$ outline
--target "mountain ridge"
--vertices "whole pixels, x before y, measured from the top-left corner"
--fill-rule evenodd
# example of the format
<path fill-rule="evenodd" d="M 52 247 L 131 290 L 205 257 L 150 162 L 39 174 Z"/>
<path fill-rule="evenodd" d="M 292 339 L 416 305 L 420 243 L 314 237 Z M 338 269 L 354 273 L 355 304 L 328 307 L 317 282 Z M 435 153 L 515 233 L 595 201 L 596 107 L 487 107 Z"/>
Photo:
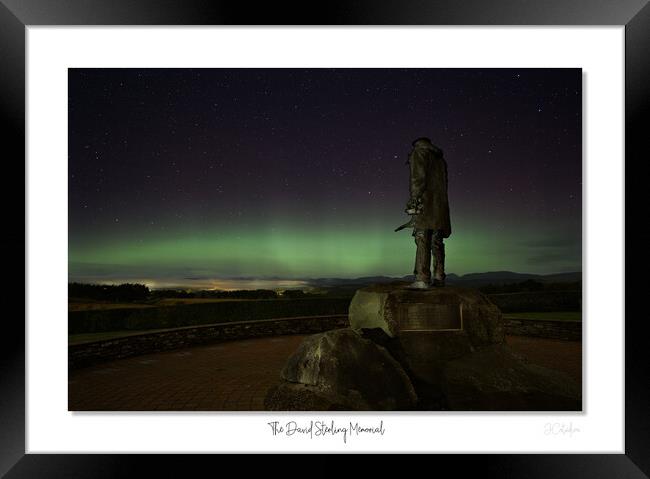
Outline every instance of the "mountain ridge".
<path fill-rule="evenodd" d="M 573 272 L 544 274 L 520 273 L 509 271 L 491 271 L 480 273 L 470 273 L 462 275 L 451 273 L 447 275 L 446 280 L 450 284 L 504 284 L 515 283 L 530 280 L 534 280 L 542 282 L 574 282 L 582 280 L 582 272 Z M 311 286 L 320 287 L 394 282 L 402 280 L 410 281 L 414 279 L 413 275 L 408 275 L 400 277 L 393 277 L 380 275 L 355 278 L 310 278 L 303 280 Z"/>

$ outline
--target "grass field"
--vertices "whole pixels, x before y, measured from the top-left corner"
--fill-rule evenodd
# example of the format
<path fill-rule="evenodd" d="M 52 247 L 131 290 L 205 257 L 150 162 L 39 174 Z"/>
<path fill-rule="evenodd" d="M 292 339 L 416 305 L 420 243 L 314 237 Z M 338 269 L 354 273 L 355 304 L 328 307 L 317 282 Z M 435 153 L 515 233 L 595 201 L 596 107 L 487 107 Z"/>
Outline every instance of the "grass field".
<path fill-rule="evenodd" d="M 120 309 L 143 308 L 148 308 L 155 307 L 155 305 L 149 304 L 136 303 L 92 302 L 76 302 L 70 301 L 68 304 L 68 311 L 86 311 L 103 310 Z"/>
<path fill-rule="evenodd" d="M 222 302 L 245 301 L 261 301 L 257 299 L 226 298 L 165 298 L 154 300 L 143 303 L 132 302 L 126 303 L 106 302 L 81 299 L 73 299 L 68 302 L 68 311 L 110 310 L 115 309 L 150 308 L 162 306 L 173 306 L 191 304 L 215 303 Z"/>
<path fill-rule="evenodd" d="M 92 333 L 87 333 L 73 334 L 68 336 L 68 344 L 71 345 L 87 342 L 98 341 L 113 339 L 145 333 L 154 333 L 159 331 L 163 331 L 166 329 L 153 329 L 149 330 L 128 330 Z"/>
<path fill-rule="evenodd" d="M 516 319 L 543 320 L 582 321 L 582 313 L 578 311 L 576 312 L 570 311 L 568 312 L 532 312 L 510 313 L 505 313 L 503 318 Z"/>

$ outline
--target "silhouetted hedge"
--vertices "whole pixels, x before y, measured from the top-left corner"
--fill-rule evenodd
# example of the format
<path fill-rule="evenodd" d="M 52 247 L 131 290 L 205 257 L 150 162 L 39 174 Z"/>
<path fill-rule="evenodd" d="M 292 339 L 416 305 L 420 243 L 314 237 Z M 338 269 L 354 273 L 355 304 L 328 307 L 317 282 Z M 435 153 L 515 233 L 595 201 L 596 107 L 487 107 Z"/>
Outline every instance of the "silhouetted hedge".
<path fill-rule="evenodd" d="M 202 298 L 245 299 L 276 299 L 278 295 L 275 291 L 262 289 L 250 290 L 215 291 L 209 290 L 191 291 L 168 289 L 162 290 L 155 290 L 150 294 L 154 298 Z"/>
<path fill-rule="evenodd" d="M 503 313 L 516 312 L 536 312 L 559 311 L 581 311 L 581 301 L 582 295 L 581 291 L 539 291 L 535 292 L 506 293 L 502 294 L 487 294 L 488 298 L 501 309 Z"/>
<path fill-rule="evenodd" d="M 573 282 L 554 282 L 550 283 L 538 281 L 533 279 L 529 279 L 521 282 L 502 284 L 488 284 L 477 287 L 480 291 L 486 294 L 512 293 L 517 292 L 559 291 L 579 291 L 582 287 L 581 281 Z"/>
<path fill-rule="evenodd" d="M 79 283 L 68 283 L 68 296 L 74 298 L 84 298 L 105 301 L 128 302 L 148 299 L 150 291 L 146 285 L 133 283 L 128 283 L 117 285 L 85 284 Z"/>

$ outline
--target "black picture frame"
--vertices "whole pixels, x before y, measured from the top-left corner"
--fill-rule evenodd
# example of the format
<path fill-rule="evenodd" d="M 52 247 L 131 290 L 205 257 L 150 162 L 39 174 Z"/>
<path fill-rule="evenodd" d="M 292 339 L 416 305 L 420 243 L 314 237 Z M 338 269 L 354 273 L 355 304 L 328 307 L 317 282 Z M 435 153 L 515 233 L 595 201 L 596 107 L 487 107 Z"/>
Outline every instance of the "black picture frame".
<path fill-rule="evenodd" d="M 18 216 L 17 194 L 5 185 L 20 183 L 15 178 L 25 177 L 25 164 L 17 159 L 25 156 L 25 27 L 35 25 L 516 25 L 625 25 L 625 204 L 635 204 L 634 194 L 643 190 L 644 175 L 633 173 L 644 158 L 646 132 L 643 119 L 649 114 L 650 56 L 650 6 L 646 0 L 625 0 L 606 2 L 595 0 L 547 0 L 543 2 L 520 0 L 463 0 L 398 1 L 392 0 L 330 1 L 321 5 L 269 2 L 182 0 L 0 0 L 0 98 L 2 142 L 7 155 L 3 163 L 6 182 L 2 191 L 5 208 Z M 512 477 L 577 478 L 648 477 L 650 473 L 650 429 L 646 407 L 650 404 L 647 385 L 650 372 L 643 321 L 627 326 L 625 337 L 625 454 L 543 454 L 470 456 L 461 460 L 454 455 L 438 455 L 435 468 L 440 471 L 441 463 L 454 468 L 455 474 L 474 470 L 482 474 Z M 187 471 L 187 461 L 160 456 L 116 455 L 67 455 L 25 454 L 25 326 L 14 315 L 4 314 L 0 353 L 0 473 L 12 477 L 106 477 L 152 473 L 153 463 L 170 474 L 177 468 Z M 15 289 L 29 259 L 25 255 L 25 265 L 18 265 L 20 242 L 25 249 L 29 232 L 20 233 L 19 218 L 5 223 L 9 230 L 1 238 L 7 255 L 17 263 L 11 276 L 5 272 L 7 289 Z M 625 288 L 626 309 L 642 296 L 640 284 L 633 284 L 630 269 L 625 267 L 626 285 L 611 285 Z M 625 251 L 641 251 L 640 235 L 625 234 Z M 191 458 L 195 470 L 212 460 L 209 455 Z"/>

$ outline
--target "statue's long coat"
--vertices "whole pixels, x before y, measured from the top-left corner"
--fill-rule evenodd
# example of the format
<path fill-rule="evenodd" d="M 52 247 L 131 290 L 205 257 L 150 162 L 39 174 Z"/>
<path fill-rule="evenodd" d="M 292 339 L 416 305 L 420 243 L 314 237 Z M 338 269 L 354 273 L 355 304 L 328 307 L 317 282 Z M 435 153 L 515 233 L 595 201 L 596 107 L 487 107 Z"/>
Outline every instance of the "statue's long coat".
<path fill-rule="evenodd" d="M 422 213 L 416 215 L 415 228 L 422 229 L 442 230 L 443 237 L 449 237 L 451 233 L 451 228 L 447 188 L 448 186 L 447 165 L 441 150 L 428 141 L 418 140 L 409 155 L 410 173 L 410 190 L 411 200 L 421 198 L 423 205 Z"/>

